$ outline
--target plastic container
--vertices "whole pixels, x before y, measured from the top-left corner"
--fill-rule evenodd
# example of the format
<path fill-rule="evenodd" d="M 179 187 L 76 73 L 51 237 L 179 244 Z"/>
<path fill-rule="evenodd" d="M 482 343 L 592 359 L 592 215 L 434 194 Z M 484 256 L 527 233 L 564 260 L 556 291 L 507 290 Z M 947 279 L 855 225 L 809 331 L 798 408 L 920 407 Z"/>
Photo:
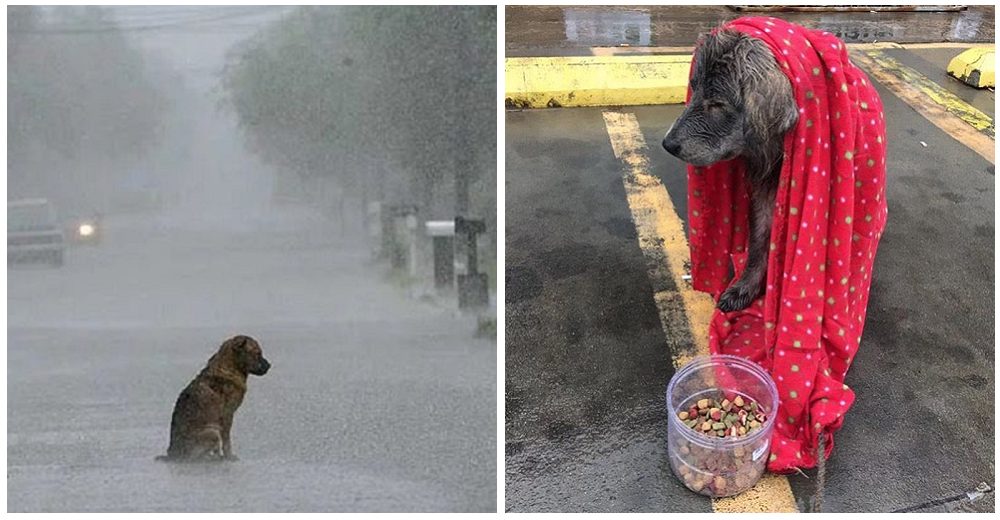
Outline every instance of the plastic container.
<path fill-rule="evenodd" d="M 696 357 L 674 375 L 667 388 L 666 401 L 668 416 L 668 456 L 673 473 L 692 491 L 712 497 L 720 497 L 736 495 L 752 487 L 762 475 L 767 462 L 778 399 L 776 386 L 767 372 L 757 364 L 742 357 L 726 355 Z M 687 427 L 678 417 L 678 413 L 688 409 L 697 401 L 704 398 L 717 398 L 738 395 L 755 400 L 767 418 L 762 427 L 745 436 L 737 437 L 711 437 Z"/>

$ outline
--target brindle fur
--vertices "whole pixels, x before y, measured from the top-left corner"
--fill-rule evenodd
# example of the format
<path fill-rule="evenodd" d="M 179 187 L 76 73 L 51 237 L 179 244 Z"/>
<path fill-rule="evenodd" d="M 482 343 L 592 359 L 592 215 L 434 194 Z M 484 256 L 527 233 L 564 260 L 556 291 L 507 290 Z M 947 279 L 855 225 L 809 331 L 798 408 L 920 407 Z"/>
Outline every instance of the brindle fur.
<path fill-rule="evenodd" d="M 704 166 L 741 156 L 745 159 L 747 179 L 751 188 L 752 206 L 748 259 L 742 277 L 722 294 L 717 304 L 721 311 L 730 312 L 746 308 L 762 293 L 766 279 L 767 258 L 775 195 L 782 163 L 784 134 L 798 121 L 798 113 L 791 86 L 786 76 L 781 72 L 771 52 L 763 42 L 735 31 L 723 30 L 704 37 L 695 56 L 690 84 L 691 96 L 687 107 L 665 136 L 662 145 L 670 153 L 694 166 Z"/>
<path fill-rule="evenodd" d="M 172 416 L 170 442 L 167 455 L 157 458 L 161 460 L 192 461 L 235 459 L 230 436 L 233 418 L 245 395 L 248 374 L 265 375 L 271 366 L 263 356 L 259 343 L 250 337 L 240 335 L 226 340 L 209 360 L 206 366 L 179 395 Z"/>

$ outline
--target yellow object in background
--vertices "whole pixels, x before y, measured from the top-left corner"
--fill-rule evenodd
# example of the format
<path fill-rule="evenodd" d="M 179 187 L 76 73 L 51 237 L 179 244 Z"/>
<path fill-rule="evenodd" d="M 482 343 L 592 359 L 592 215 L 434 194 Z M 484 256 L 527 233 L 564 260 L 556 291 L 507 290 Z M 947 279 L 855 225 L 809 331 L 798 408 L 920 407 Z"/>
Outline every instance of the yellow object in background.
<path fill-rule="evenodd" d="M 964 51 L 951 60 L 947 68 L 948 73 L 967 84 L 977 88 L 995 87 L 995 52 L 993 48 L 987 47 L 975 47 Z"/>

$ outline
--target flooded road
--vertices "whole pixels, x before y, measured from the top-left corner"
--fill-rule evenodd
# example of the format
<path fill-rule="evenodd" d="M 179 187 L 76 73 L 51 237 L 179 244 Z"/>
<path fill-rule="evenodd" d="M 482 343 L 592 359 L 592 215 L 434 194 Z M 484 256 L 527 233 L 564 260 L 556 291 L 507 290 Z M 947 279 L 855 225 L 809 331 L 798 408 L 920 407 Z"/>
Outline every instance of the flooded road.
<path fill-rule="evenodd" d="M 289 206 L 231 229 L 188 229 L 185 220 L 157 214 L 109 217 L 105 244 L 69 250 L 63 269 L 8 268 L 8 506 L 10 511 L 343 511 L 376 510 L 494 511 L 495 507 L 495 342 L 471 339 L 474 325 L 448 309 L 406 300 L 368 264 L 368 252 L 351 236 L 339 237 L 325 219 L 309 209 Z M 273 367 L 265 377 L 252 377 L 233 428 L 234 451 L 241 460 L 232 463 L 181 465 L 153 461 L 166 450 L 173 401 L 224 339 L 239 332 L 258 338 Z"/>

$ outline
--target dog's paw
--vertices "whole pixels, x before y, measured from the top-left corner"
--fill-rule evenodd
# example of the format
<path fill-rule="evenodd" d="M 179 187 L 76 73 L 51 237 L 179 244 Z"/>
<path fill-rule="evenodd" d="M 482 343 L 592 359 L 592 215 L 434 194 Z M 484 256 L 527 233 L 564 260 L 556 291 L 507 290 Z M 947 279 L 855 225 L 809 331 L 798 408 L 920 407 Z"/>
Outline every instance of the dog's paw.
<path fill-rule="evenodd" d="M 232 454 L 227 454 L 229 455 L 222 456 L 223 460 L 230 461 L 238 461 L 239 459 L 236 455 Z"/>
<path fill-rule="evenodd" d="M 741 285 L 737 284 L 724 291 L 717 304 L 717 308 L 724 312 L 732 312 L 742 310 L 748 307 L 756 296 L 756 292 L 747 289 Z"/>

